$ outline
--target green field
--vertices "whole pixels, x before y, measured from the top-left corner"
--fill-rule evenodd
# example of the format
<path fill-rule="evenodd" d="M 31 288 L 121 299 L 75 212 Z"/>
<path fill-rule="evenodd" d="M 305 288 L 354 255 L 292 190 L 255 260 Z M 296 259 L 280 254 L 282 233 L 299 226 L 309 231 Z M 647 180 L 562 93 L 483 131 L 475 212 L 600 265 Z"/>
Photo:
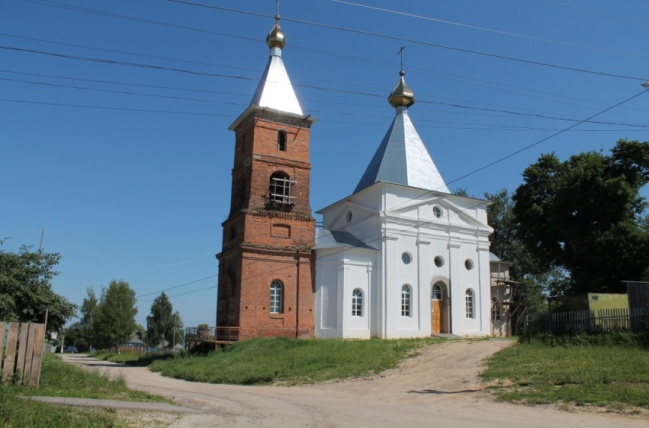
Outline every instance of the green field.
<path fill-rule="evenodd" d="M 490 389 L 498 395 L 501 400 L 531 404 L 541 404 L 556 403 L 561 404 L 603 406 L 613 409 L 625 409 L 631 407 L 649 409 L 649 351 L 641 347 L 628 346 L 551 346 L 534 342 L 517 344 L 498 353 L 488 361 L 488 368 L 482 374 L 482 378 L 491 385 Z"/>

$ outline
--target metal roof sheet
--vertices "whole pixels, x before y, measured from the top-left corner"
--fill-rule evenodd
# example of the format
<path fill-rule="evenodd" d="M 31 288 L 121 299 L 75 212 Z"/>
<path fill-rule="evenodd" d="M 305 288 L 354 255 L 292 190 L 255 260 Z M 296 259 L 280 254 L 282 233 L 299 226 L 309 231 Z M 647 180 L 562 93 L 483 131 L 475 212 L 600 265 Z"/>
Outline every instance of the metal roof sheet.
<path fill-rule="evenodd" d="M 268 63 L 250 104 L 270 108 L 281 111 L 299 115 L 303 115 L 303 113 L 295 93 L 281 56 L 282 50 L 278 47 L 270 47 L 271 54 Z"/>
<path fill-rule="evenodd" d="M 368 246 L 351 234 L 351 233 L 343 231 L 334 231 L 326 229 L 317 229 L 316 240 L 316 249 L 337 248 L 343 247 L 352 248 L 358 248 L 371 249 L 376 250 L 373 248 Z"/>
<path fill-rule="evenodd" d="M 384 138 L 354 191 L 356 193 L 377 182 L 386 182 L 420 188 L 445 193 L 450 193 L 448 188 L 408 115 L 407 107 L 402 106 L 397 108 L 397 113 Z"/>

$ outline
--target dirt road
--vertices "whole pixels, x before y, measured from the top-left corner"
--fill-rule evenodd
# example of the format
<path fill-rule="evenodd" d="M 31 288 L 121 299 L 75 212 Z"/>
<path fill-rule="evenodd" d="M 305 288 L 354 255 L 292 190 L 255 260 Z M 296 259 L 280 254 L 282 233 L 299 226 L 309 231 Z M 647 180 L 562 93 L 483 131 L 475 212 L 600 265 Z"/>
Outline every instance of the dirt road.
<path fill-rule="evenodd" d="M 271 386 L 253 387 L 196 383 L 163 377 L 144 368 L 123 366 L 97 361 L 81 355 L 67 354 L 63 356 L 66 361 L 124 377 L 130 387 L 169 397 L 181 405 L 200 410 L 203 414 L 182 416 L 172 422 L 172 427 L 180 428 L 191 427 L 244 426 L 267 427 L 289 426 L 296 427 L 416 427 L 426 426 L 447 427 L 586 427 L 590 428 L 619 427 L 649 427 L 649 420 L 614 414 L 598 414 L 594 412 L 567 412 L 548 407 L 530 407 L 495 402 L 490 394 L 482 390 L 477 376 L 483 359 L 509 345 L 507 341 L 451 341 L 425 349 L 421 355 L 407 361 L 400 367 L 370 379 L 345 381 L 295 387 Z"/>

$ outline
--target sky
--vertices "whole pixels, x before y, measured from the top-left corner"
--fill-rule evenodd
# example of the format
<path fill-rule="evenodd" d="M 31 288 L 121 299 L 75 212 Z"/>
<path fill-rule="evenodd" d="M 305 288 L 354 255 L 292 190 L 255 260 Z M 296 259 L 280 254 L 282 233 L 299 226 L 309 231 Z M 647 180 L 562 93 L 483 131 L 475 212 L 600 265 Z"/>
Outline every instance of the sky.
<path fill-rule="evenodd" d="M 222 224 L 229 212 L 234 135 L 227 129 L 249 104 L 269 56 L 265 38 L 273 26 L 277 3 L 272 0 L 110 0 L 0 0 L 0 237 L 5 251 L 16 251 L 24 244 L 62 255 L 52 289 L 79 305 L 91 286 L 98 292 L 113 280 L 126 280 L 137 294 L 138 322 L 145 326 L 153 299 L 165 291 L 186 326 L 215 323 L 218 264 L 214 256 L 221 250 Z M 282 56 L 303 111 L 319 119 L 311 128 L 311 205 L 314 212 L 352 193 L 395 114 L 386 98 L 399 79 L 401 45 L 406 81 L 418 101 L 408 112 L 450 190 L 464 189 L 475 198 L 504 189 L 513 192 L 522 182 L 522 171 L 545 153 L 554 153 L 562 160 L 584 151 L 609 151 L 619 139 L 649 141 L 649 97 L 640 85 L 649 79 L 649 1 L 637 0 L 281 0 L 281 26 L 288 40 Z"/>

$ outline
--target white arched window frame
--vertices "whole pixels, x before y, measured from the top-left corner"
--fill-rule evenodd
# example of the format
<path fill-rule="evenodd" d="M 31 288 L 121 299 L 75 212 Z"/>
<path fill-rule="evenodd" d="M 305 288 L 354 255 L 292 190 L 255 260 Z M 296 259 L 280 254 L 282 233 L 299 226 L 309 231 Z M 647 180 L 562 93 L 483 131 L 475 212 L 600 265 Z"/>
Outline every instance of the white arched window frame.
<path fill-rule="evenodd" d="M 474 306 L 474 293 L 472 289 L 467 289 L 466 292 L 465 296 L 466 308 L 466 318 L 473 318 L 475 317 Z"/>
<path fill-rule="evenodd" d="M 357 288 L 353 290 L 352 295 L 352 316 L 357 317 L 363 317 L 363 294 L 362 290 Z"/>
<path fill-rule="evenodd" d="M 283 285 L 281 281 L 277 280 L 273 280 L 270 287 L 270 313 L 279 314 L 283 313 Z"/>
<path fill-rule="evenodd" d="M 412 297 L 411 292 L 411 288 L 408 284 L 402 285 L 401 296 L 401 315 L 407 317 L 411 316 L 411 299 Z"/>

